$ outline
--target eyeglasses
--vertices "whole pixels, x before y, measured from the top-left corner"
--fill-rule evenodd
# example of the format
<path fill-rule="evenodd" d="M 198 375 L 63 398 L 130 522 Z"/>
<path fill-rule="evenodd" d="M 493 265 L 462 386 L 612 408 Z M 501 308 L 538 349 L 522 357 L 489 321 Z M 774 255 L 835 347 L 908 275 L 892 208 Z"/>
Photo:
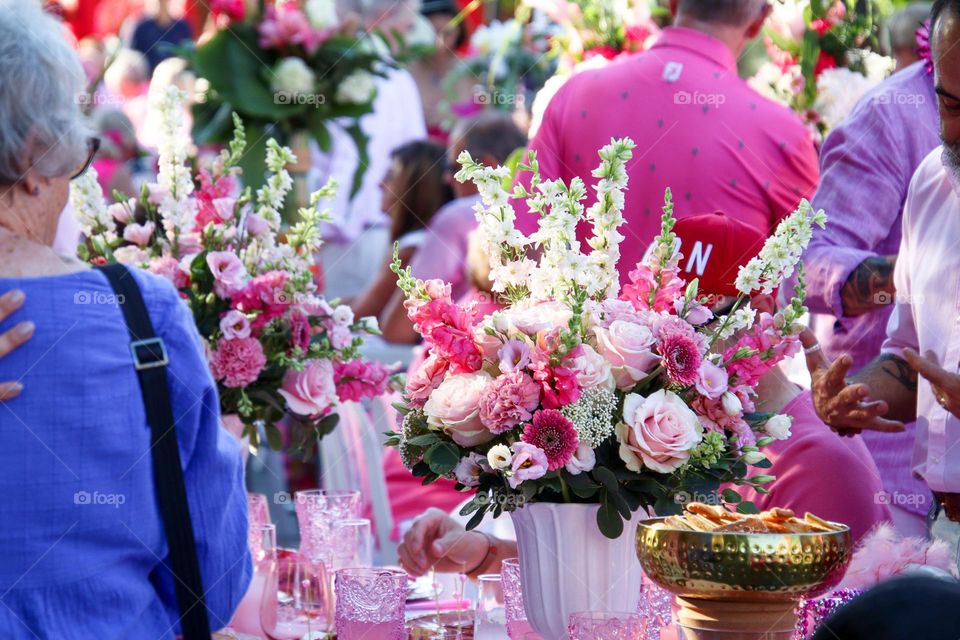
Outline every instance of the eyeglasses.
<path fill-rule="evenodd" d="M 88 155 L 85 161 L 78 171 L 75 172 L 70 178 L 71 181 L 83 175 L 90 168 L 101 145 L 101 141 L 99 137 L 91 137 L 87 139 Z"/>

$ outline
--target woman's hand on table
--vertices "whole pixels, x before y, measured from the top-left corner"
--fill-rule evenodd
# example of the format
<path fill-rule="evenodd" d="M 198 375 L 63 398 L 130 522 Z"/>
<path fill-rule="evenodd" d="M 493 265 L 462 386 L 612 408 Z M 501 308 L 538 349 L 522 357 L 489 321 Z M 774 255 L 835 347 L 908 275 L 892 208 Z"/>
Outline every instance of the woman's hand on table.
<path fill-rule="evenodd" d="M 413 576 L 420 576 L 431 570 L 442 573 L 471 573 L 486 558 L 490 547 L 490 540 L 482 533 L 465 531 L 464 527 L 446 513 L 432 507 L 416 519 L 398 549 L 401 566 Z"/>
<path fill-rule="evenodd" d="M 0 335 L 0 358 L 4 357 L 31 338 L 35 328 L 33 322 L 25 321 L 17 324 Z M 0 297 L 0 323 L 5 320 L 22 306 L 25 298 L 24 293 L 19 290 L 11 290 Z M 9 400 L 19 395 L 23 388 L 21 382 L 9 381 L 0 383 L 0 401 Z"/>

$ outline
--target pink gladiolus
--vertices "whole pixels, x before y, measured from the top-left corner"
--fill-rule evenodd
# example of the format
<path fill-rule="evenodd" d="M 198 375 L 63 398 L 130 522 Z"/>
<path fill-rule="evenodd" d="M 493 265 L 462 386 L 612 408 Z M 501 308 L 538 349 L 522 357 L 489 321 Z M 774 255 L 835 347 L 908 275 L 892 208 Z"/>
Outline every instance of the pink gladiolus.
<path fill-rule="evenodd" d="M 211 355 L 210 368 L 215 379 L 222 382 L 226 387 L 235 388 L 241 388 L 246 387 L 256 381 L 266 363 L 266 359 L 262 346 L 259 341 L 253 338 L 244 338 L 240 339 L 221 339 L 217 344 L 217 348 Z"/>

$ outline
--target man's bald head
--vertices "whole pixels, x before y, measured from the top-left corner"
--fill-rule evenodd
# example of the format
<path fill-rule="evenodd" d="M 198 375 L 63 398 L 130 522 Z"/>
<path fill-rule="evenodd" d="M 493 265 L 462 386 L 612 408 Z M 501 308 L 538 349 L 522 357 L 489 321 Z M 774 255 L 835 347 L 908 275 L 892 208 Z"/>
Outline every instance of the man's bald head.
<path fill-rule="evenodd" d="M 705 23 L 729 26 L 741 26 L 746 25 L 754 21 L 764 13 L 769 0 L 678 0 L 677 7 L 677 16 Z"/>

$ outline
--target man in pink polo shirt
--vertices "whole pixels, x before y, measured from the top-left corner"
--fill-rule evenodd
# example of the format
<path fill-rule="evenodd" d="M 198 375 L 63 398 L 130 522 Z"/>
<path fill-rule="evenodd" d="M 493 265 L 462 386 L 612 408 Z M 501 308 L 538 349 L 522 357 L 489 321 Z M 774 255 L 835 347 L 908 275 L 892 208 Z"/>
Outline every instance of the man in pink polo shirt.
<path fill-rule="evenodd" d="M 631 181 L 626 196 L 622 277 L 635 266 L 658 231 L 665 188 L 672 188 L 677 218 L 704 211 L 723 210 L 767 235 L 782 217 L 794 210 L 801 197 L 811 197 L 818 181 L 818 159 L 810 134 L 790 110 L 760 96 L 738 77 L 736 62 L 745 45 L 759 33 L 770 10 L 767 0 L 670 0 L 675 20 L 649 51 L 601 69 L 576 74 L 560 89 L 545 111 L 543 122 L 529 149 L 536 151 L 543 179 L 583 177 L 589 189 L 597 182 L 590 172 L 600 163 L 596 152 L 612 138 L 628 136 L 638 144 L 627 170 Z M 518 227 L 527 234 L 536 228 L 535 216 L 519 215 Z M 529 187 L 530 173 L 523 173 L 519 181 Z"/>

